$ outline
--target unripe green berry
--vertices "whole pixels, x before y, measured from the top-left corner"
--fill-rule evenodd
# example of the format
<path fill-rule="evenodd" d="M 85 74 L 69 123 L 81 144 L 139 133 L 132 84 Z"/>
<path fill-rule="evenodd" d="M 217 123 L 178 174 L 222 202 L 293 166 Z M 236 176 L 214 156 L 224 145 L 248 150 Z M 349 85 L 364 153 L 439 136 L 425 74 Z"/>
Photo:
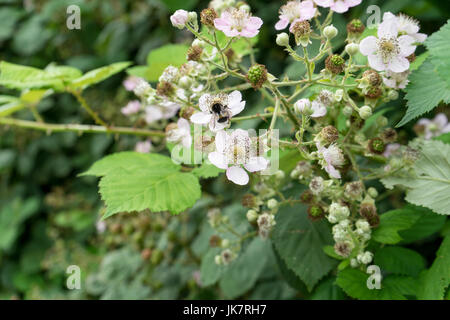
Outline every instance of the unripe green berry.
<path fill-rule="evenodd" d="M 336 28 L 332 25 L 325 27 L 323 33 L 326 38 L 330 40 L 337 36 L 338 32 L 337 28 Z"/>
<path fill-rule="evenodd" d="M 254 89 L 260 89 L 267 80 L 267 71 L 266 66 L 258 64 L 254 64 L 249 70 L 247 74 L 247 81 L 251 84 Z"/>
<path fill-rule="evenodd" d="M 372 111 L 371 107 L 367 106 L 364 106 L 359 109 L 359 113 L 360 117 L 364 120 L 366 120 L 372 116 Z"/>
<path fill-rule="evenodd" d="M 285 47 L 289 46 L 289 35 L 286 33 L 281 33 L 277 35 L 276 41 L 277 45 Z"/>

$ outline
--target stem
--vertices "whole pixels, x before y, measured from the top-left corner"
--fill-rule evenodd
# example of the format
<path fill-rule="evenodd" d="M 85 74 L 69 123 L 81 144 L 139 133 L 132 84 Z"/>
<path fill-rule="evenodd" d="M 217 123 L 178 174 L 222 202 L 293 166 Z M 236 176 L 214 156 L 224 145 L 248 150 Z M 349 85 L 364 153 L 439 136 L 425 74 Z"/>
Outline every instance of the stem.
<path fill-rule="evenodd" d="M 128 135 L 156 137 L 165 137 L 165 133 L 160 131 L 154 131 L 150 130 L 140 129 L 121 127 L 112 127 L 106 128 L 102 126 L 89 125 L 71 124 L 54 124 L 42 123 L 31 121 L 22 120 L 10 118 L 0 118 L 0 124 L 37 130 L 44 131 L 48 133 L 57 132 L 76 132 L 81 134 L 84 133 L 107 133 Z"/>
<path fill-rule="evenodd" d="M 88 105 L 86 101 L 82 96 L 80 92 L 76 90 L 70 90 L 69 92 L 76 97 L 76 98 L 81 105 L 95 121 L 98 124 L 106 128 L 108 128 L 108 126 L 105 121 L 103 121 L 93 109 Z"/>

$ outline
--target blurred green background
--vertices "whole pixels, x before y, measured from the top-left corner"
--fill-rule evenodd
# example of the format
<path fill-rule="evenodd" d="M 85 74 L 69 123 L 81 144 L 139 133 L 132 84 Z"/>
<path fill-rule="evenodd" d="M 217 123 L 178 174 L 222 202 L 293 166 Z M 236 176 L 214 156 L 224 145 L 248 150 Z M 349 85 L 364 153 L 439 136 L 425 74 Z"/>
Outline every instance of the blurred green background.
<path fill-rule="evenodd" d="M 201 257 L 208 249 L 211 230 L 205 221 L 205 212 L 214 200 L 207 195 L 187 214 L 176 217 L 160 214 L 118 215 L 104 225 L 98 223 L 102 210 L 95 180 L 76 177 L 95 161 L 110 153 L 134 148 L 137 138 L 67 133 L 48 135 L 41 132 L 0 127 L 0 299 L 66 299 L 71 298 L 94 299 L 170 299 L 199 298 L 212 299 L 225 297 L 218 286 L 204 288 L 198 280 Z M 189 43 L 192 39 L 190 35 L 171 26 L 168 16 L 178 8 L 199 11 L 207 6 L 208 1 L 190 0 L 48 0 L 0 1 L 0 60 L 42 68 L 53 62 L 73 66 L 85 71 L 119 61 L 132 61 L 137 65 L 145 64 L 149 51 L 168 43 Z M 420 20 L 423 32 L 430 34 L 438 30 L 450 16 L 450 2 L 439 0 L 405 0 L 365 1 L 345 15 L 335 16 L 334 24 L 342 31 L 350 18 L 361 17 L 364 22 L 367 18 L 366 9 L 371 4 L 379 5 L 382 11 L 403 12 Z M 301 72 L 275 43 L 277 11 L 283 1 L 248 1 L 254 13 L 264 20 L 256 56 L 259 63 L 266 64 L 271 73 L 279 77 L 286 73 L 294 77 Z M 120 109 L 132 98 L 121 86 L 126 74 L 122 73 L 88 90 L 85 95 L 87 100 L 110 124 L 131 125 L 120 113 Z M 264 298 L 277 299 L 302 297 L 301 290 L 295 290 L 282 279 L 276 266 L 276 257 L 272 257 L 263 275 L 249 284 L 244 293 L 231 298 Z M 38 105 L 39 111 L 48 122 L 92 123 L 89 117 L 81 111 L 73 97 L 63 94 L 47 98 Z M 231 190 L 221 179 L 204 187 L 212 194 L 221 196 L 223 204 L 230 203 L 239 191 Z M 81 266 L 83 282 L 82 290 L 67 290 L 66 285 L 66 268 L 70 265 Z M 81 8 L 81 30 L 68 30 L 66 26 L 66 7 L 74 4 Z M 239 202 L 225 207 L 227 212 L 246 221 Z M 344 46 L 345 34 L 335 40 L 337 45 Z M 398 121 L 403 113 L 396 113 L 391 121 Z M 341 291 L 335 291 L 335 298 L 345 297 Z M 258 97 L 248 97 L 257 106 Z M 13 93 L 1 87 L 0 93 Z M 24 112 L 22 118 L 32 117 Z"/>

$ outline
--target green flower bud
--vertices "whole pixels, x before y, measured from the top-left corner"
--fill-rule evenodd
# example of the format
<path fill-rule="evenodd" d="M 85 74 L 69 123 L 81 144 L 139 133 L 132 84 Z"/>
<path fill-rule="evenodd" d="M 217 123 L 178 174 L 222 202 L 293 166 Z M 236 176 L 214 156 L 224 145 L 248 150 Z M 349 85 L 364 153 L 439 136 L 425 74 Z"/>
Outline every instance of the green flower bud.
<path fill-rule="evenodd" d="M 273 209 L 277 208 L 278 206 L 278 201 L 275 199 L 269 199 L 267 203 L 267 207 L 272 210 Z"/>
<path fill-rule="evenodd" d="M 324 28 L 323 33 L 326 38 L 330 40 L 337 36 L 338 32 L 337 28 L 336 28 L 332 25 L 331 25 Z"/>
<path fill-rule="evenodd" d="M 227 239 L 222 239 L 221 243 L 221 247 L 224 248 L 224 249 L 229 247 L 230 243 L 231 242 Z"/>
<path fill-rule="evenodd" d="M 389 90 L 388 94 L 388 98 L 391 100 L 397 100 L 399 97 L 399 93 L 395 90 Z"/>
<path fill-rule="evenodd" d="M 191 87 L 192 85 L 192 80 L 191 78 L 187 76 L 182 76 L 184 77 L 181 77 L 178 83 L 181 88 L 187 89 Z"/>
<path fill-rule="evenodd" d="M 275 178 L 280 181 L 283 180 L 284 180 L 285 176 L 285 175 L 284 171 L 280 170 L 277 170 L 275 174 Z"/>
<path fill-rule="evenodd" d="M 198 39 L 196 39 L 192 42 L 192 46 L 195 47 L 205 48 L 206 44 L 206 42 L 202 40 Z"/>
<path fill-rule="evenodd" d="M 277 45 L 285 47 L 289 46 L 289 35 L 286 33 L 281 33 L 277 35 L 276 41 Z"/>
<path fill-rule="evenodd" d="M 353 56 L 357 54 L 359 51 L 359 45 L 355 43 L 351 43 L 347 45 L 346 45 L 345 49 L 349 56 Z"/>
<path fill-rule="evenodd" d="M 222 263 L 222 257 L 220 255 L 216 255 L 214 260 L 216 265 L 221 265 Z"/>
<path fill-rule="evenodd" d="M 374 188 L 372 187 L 368 189 L 368 194 L 373 198 L 377 198 L 378 196 L 378 191 Z"/>
<path fill-rule="evenodd" d="M 360 117 L 364 120 L 366 120 L 372 116 L 372 111 L 371 107 L 367 106 L 364 106 L 359 109 L 359 113 Z"/>
<path fill-rule="evenodd" d="M 247 219 L 250 223 L 255 223 L 257 221 L 258 217 L 258 213 L 254 210 L 249 210 L 246 215 Z"/>
<path fill-rule="evenodd" d="M 345 106 L 342 111 L 345 117 L 346 116 L 348 118 L 352 116 L 353 112 L 353 108 L 349 106 Z"/>

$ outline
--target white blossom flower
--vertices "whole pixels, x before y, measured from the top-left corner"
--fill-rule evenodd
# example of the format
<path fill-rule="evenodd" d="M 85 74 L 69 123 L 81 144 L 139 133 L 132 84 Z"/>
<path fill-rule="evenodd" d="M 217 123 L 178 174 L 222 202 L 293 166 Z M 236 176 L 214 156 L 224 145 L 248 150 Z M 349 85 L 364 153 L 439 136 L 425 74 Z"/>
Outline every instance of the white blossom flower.
<path fill-rule="evenodd" d="M 169 119 L 175 116 L 178 110 L 182 107 L 176 103 L 169 101 L 165 101 L 154 105 L 147 106 L 145 109 L 145 119 L 148 124 L 154 123 L 154 122 L 165 119 Z"/>
<path fill-rule="evenodd" d="M 343 13 L 348 11 L 350 7 L 353 7 L 358 5 L 363 1 L 361 0 L 314 0 L 317 5 L 323 7 L 328 8 L 328 7 L 332 10 L 338 13 Z"/>
<path fill-rule="evenodd" d="M 418 125 L 423 126 L 424 128 L 424 138 L 428 140 L 439 135 L 450 132 L 450 125 L 448 119 L 446 115 L 442 113 L 439 113 L 433 120 L 425 119 L 425 118 L 418 121 Z"/>
<path fill-rule="evenodd" d="M 209 7 L 212 8 L 220 14 L 221 12 L 234 6 L 236 1 L 234 0 L 213 0 L 209 3 Z"/>
<path fill-rule="evenodd" d="M 126 106 L 121 109 L 122 114 L 127 116 L 138 113 L 141 109 L 141 104 L 139 101 L 135 100 L 131 101 L 126 105 Z"/>
<path fill-rule="evenodd" d="M 190 124 L 186 119 L 182 118 L 180 118 L 177 123 L 177 127 L 175 129 L 171 130 L 167 133 L 167 141 L 169 142 L 176 143 L 180 143 L 180 141 L 184 148 L 190 148 L 192 143 L 192 140 Z"/>
<path fill-rule="evenodd" d="M 248 132 L 241 129 L 238 129 L 229 134 L 224 131 L 218 132 L 215 139 L 216 151 L 209 154 L 208 158 L 212 164 L 221 169 L 226 170 L 226 175 L 229 180 L 239 185 L 246 185 L 249 181 L 249 177 L 246 171 L 252 172 L 256 172 L 264 170 L 267 168 L 269 161 L 263 157 L 257 155 L 255 148 L 249 135 Z"/>
<path fill-rule="evenodd" d="M 228 95 L 224 94 L 213 95 L 207 94 L 202 95 L 199 100 L 199 105 L 201 112 L 196 113 L 190 117 L 191 122 L 198 124 L 209 124 L 210 131 L 216 132 L 224 129 L 229 126 L 232 117 L 242 112 L 245 106 L 245 101 L 242 101 L 242 94 L 238 91 L 234 91 Z"/>
<path fill-rule="evenodd" d="M 214 24 L 217 29 L 221 31 L 228 37 L 242 37 L 253 38 L 258 34 L 263 22 L 261 18 L 252 16 L 249 12 L 241 9 L 231 8 L 221 13 L 221 17 L 214 20 Z"/>
<path fill-rule="evenodd" d="M 137 81 L 133 91 L 135 95 L 141 98 L 144 98 L 146 94 L 147 94 L 152 91 L 152 88 L 148 82 L 141 78 L 138 78 L 140 79 L 135 81 Z"/>
<path fill-rule="evenodd" d="M 148 153 L 150 152 L 152 148 L 152 144 L 150 140 L 145 141 L 139 142 L 138 142 L 135 147 L 135 151 L 139 153 Z"/>
<path fill-rule="evenodd" d="M 163 72 L 159 79 L 159 82 L 168 82 L 172 83 L 173 82 L 177 79 L 179 69 L 173 66 L 168 66 Z"/>
<path fill-rule="evenodd" d="M 317 100 L 315 100 L 312 102 L 308 99 L 300 99 L 294 104 L 294 108 L 296 112 L 301 114 L 305 113 L 306 114 L 310 114 L 310 117 L 314 118 L 318 118 L 323 117 L 327 114 L 327 110 L 326 106 Z"/>
<path fill-rule="evenodd" d="M 139 77 L 133 76 L 129 76 L 123 81 L 123 85 L 127 91 L 133 91 L 140 82 L 145 80 Z"/>
<path fill-rule="evenodd" d="M 318 153 L 320 158 L 319 162 L 328 174 L 333 178 L 340 179 L 341 175 L 339 171 L 334 167 L 339 167 L 345 164 L 345 160 L 342 151 L 339 147 L 334 144 L 330 145 L 328 148 L 324 147 L 317 143 Z"/>
<path fill-rule="evenodd" d="M 427 39 L 427 34 L 419 33 L 420 27 L 419 22 L 413 18 L 403 14 L 399 14 L 399 16 L 396 16 L 390 12 L 386 12 L 383 17 L 383 20 L 394 19 L 398 24 L 398 31 L 400 35 L 408 35 L 414 38 L 417 42 L 422 43 Z"/>
<path fill-rule="evenodd" d="M 380 24 L 378 30 L 378 38 L 374 36 L 370 36 L 362 40 L 360 46 L 360 50 L 363 55 L 368 56 L 369 63 L 372 68 L 378 71 L 382 71 L 387 70 L 398 73 L 403 72 L 409 69 L 410 63 L 407 58 L 409 56 L 415 52 L 416 46 L 414 45 L 415 39 L 408 35 L 399 35 L 399 22 L 395 19 L 387 19 Z"/>
<path fill-rule="evenodd" d="M 383 81 L 386 86 L 390 88 L 397 89 L 405 89 L 409 82 L 408 78 L 410 74 L 410 73 L 409 69 L 403 72 L 397 73 L 387 70 L 383 76 Z"/>
<path fill-rule="evenodd" d="M 318 10 L 314 7 L 314 3 L 310 0 L 302 1 L 298 0 L 294 0 L 288 2 L 280 8 L 279 20 L 275 26 L 275 30 L 281 30 L 286 28 L 289 24 L 293 24 L 298 21 L 303 21 L 312 19 L 316 14 Z"/>

